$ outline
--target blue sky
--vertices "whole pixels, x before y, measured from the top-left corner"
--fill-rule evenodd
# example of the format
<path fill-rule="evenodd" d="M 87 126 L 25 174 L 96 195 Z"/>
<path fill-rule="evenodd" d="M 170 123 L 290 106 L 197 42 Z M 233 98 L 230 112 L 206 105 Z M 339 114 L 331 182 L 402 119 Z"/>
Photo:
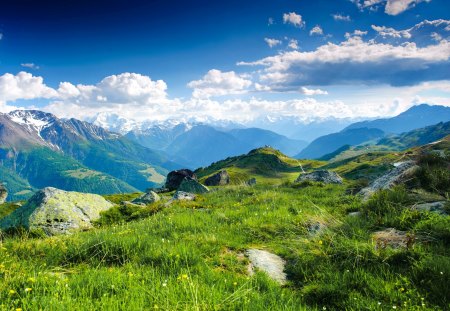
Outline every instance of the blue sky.
<path fill-rule="evenodd" d="M 242 121 L 269 116 L 292 116 L 306 119 L 306 114 L 316 118 L 391 115 L 422 101 L 450 106 L 450 2 L 446 0 L 341 0 L 179 1 L 98 0 L 94 1 L 30 1 L 18 0 L 2 4 L 0 15 L 0 106 L 3 111 L 19 108 L 37 107 L 64 116 L 87 118 L 101 112 L 116 113 L 132 118 L 161 120 L 184 117 L 222 119 Z"/>

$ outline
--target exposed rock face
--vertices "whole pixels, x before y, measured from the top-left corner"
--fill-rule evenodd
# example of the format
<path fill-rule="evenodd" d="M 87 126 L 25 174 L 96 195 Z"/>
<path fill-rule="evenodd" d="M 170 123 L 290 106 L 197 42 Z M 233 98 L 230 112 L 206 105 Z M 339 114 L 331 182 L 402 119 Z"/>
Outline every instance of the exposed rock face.
<path fill-rule="evenodd" d="M 141 196 L 141 197 L 135 199 L 130 203 L 141 205 L 145 205 L 153 203 L 159 201 L 160 199 L 159 195 L 153 191 L 148 191 L 148 192 Z"/>
<path fill-rule="evenodd" d="M 326 184 L 342 184 L 343 181 L 341 177 L 335 172 L 327 170 L 318 170 L 311 173 L 303 174 L 302 174 L 297 178 L 296 182 L 308 181 L 321 182 L 325 183 Z"/>
<path fill-rule="evenodd" d="M 392 228 L 387 228 L 387 229 L 375 232 L 373 235 L 373 238 L 376 243 L 376 248 L 379 249 L 379 248 L 383 249 L 387 247 L 398 248 L 410 248 L 414 243 L 415 238 L 414 235 L 411 235 L 404 231 L 402 231 Z"/>
<path fill-rule="evenodd" d="M 412 208 L 419 211 L 427 211 L 434 212 L 440 214 L 446 214 L 445 210 L 445 206 L 446 202 L 444 201 L 438 201 L 440 202 L 425 203 L 414 205 Z"/>
<path fill-rule="evenodd" d="M 278 256 L 269 252 L 263 250 L 253 249 L 248 249 L 245 253 L 249 259 L 252 265 L 251 270 L 252 272 L 254 267 L 255 267 L 266 273 L 269 277 L 277 282 L 281 285 L 285 284 L 287 280 L 287 275 L 283 272 L 286 264 L 285 260 Z"/>
<path fill-rule="evenodd" d="M 178 188 L 178 191 L 180 191 L 197 194 L 201 194 L 209 192 L 209 189 L 205 186 L 201 184 L 196 180 L 189 177 L 185 177 L 181 183 Z"/>
<path fill-rule="evenodd" d="M 65 191 L 50 187 L 39 191 L 24 205 L 0 221 L 0 228 L 5 229 L 20 226 L 33 230 L 38 229 L 42 229 L 46 234 L 50 235 L 67 234 L 74 230 L 84 229 L 88 229 L 92 227 L 92 222 L 100 218 L 100 212 L 105 211 L 112 207 L 112 204 L 99 195 Z"/>
<path fill-rule="evenodd" d="M 404 181 L 415 173 L 419 167 L 414 161 L 407 161 L 403 162 L 395 163 L 395 167 L 384 175 L 375 180 L 370 186 L 363 189 L 359 192 L 367 199 L 378 190 L 390 189 L 396 185 Z"/>
<path fill-rule="evenodd" d="M 185 177 L 189 177 L 195 180 L 197 180 L 197 178 L 194 172 L 188 169 L 180 169 L 182 170 L 178 170 L 172 171 L 168 174 L 165 185 L 165 188 L 168 188 L 170 191 L 177 190 L 180 185 L 184 179 Z"/>
<path fill-rule="evenodd" d="M 221 186 L 226 185 L 230 183 L 230 177 L 227 171 L 225 170 L 223 170 L 209 177 L 205 180 L 205 185 L 210 186 Z"/>
<path fill-rule="evenodd" d="M 191 201 L 195 200 L 196 197 L 195 194 L 182 191 L 178 191 L 174 194 L 173 199 L 174 200 L 182 200 Z"/>
<path fill-rule="evenodd" d="M 5 202 L 8 195 L 8 192 L 4 185 L 1 182 L 0 184 L 0 204 L 1 204 Z"/>

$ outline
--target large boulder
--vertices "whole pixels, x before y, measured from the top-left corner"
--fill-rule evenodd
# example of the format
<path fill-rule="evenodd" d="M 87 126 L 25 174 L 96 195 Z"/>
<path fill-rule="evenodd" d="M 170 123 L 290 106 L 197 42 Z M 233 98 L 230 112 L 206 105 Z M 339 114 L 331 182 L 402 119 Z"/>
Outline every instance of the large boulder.
<path fill-rule="evenodd" d="M 335 172 L 327 170 L 318 170 L 311 173 L 305 173 L 307 174 L 302 173 L 297 179 L 296 182 L 308 181 L 321 182 L 325 183 L 326 184 L 342 184 L 343 181 L 341 177 Z"/>
<path fill-rule="evenodd" d="M 147 191 L 149 192 L 145 193 L 141 196 L 133 200 L 131 203 L 141 205 L 145 205 L 153 203 L 159 201 L 160 199 L 159 195 L 153 191 Z"/>
<path fill-rule="evenodd" d="M 360 193 L 366 200 L 376 192 L 376 191 L 390 189 L 399 184 L 405 181 L 411 177 L 416 172 L 419 167 L 414 161 L 406 161 L 404 162 L 399 162 L 394 164 L 394 168 L 385 174 L 378 178 L 369 186 L 361 190 Z"/>
<path fill-rule="evenodd" d="M 0 221 L 0 228 L 5 229 L 21 226 L 31 230 L 41 229 L 48 235 L 66 234 L 76 230 L 88 229 L 92 227 L 92 222 L 100 218 L 100 212 L 106 211 L 114 205 L 99 195 L 65 191 L 50 187 L 41 190 L 28 200 L 28 202 Z"/>
<path fill-rule="evenodd" d="M 1 183 L 0 184 L 0 204 L 1 204 L 5 202 L 8 195 L 8 192 L 5 186 Z"/>
<path fill-rule="evenodd" d="M 202 194 L 210 191 L 209 190 L 206 186 L 205 186 L 201 184 L 196 180 L 192 178 L 188 177 L 185 177 L 181 183 L 178 188 L 178 191 L 180 191 L 197 194 Z"/>
<path fill-rule="evenodd" d="M 253 273 L 253 268 L 257 268 L 262 271 L 266 273 L 270 278 L 277 282 L 281 285 L 284 285 L 287 281 L 287 276 L 285 272 L 284 273 L 286 263 L 284 259 L 274 254 L 264 250 L 254 249 L 248 249 L 245 253 L 249 260 L 251 265 L 249 270 Z"/>
<path fill-rule="evenodd" d="M 230 182 L 230 177 L 227 171 L 225 170 L 223 170 L 207 178 L 204 183 L 208 186 L 219 186 L 228 185 Z"/>
<path fill-rule="evenodd" d="M 183 169 L 179 170 L 171 171 L 167 176 L 165 184 L 165 188 L 169 189 L 170 191 L 177 190 L 180 185 L 185 177 L 189 177 L 195 180 L 197 180 L 197 178 L 194 172 L 188 169 Z"/>

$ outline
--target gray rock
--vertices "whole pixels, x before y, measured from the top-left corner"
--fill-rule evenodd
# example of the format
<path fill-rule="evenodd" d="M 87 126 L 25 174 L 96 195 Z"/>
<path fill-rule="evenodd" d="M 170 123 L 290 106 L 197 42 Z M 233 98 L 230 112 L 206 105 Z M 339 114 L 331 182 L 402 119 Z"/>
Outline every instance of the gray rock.
<path fill-rule="evenodd" d="M 256 178 L 252 178 L 250 179 L 245 183 L 249 186 L 253 186 L 257 184 Z"/>
<path fill-rule="evenodd" d="M 355 211 L 357 212 L 351 212 L 347 215 L 350 217 L 358 217 L 362 214 L 361 213 L 360 211 Z"/>
<path fill-rule="evenodd" d="M 94 194 L 88 194 L 76 192 L 69 192 L 49 187 L 41 190 L 28 200 L 28 202 L 0 221 L 0 228 L 5 229 L 21 226 L 32 230 L 41 229 L 48 235 L 66 234 L 76 230 L 88 229 L 92 227 L 92 222 L 100 218 L 100 212 L 108 210 L 114 205 L 107 201 L 101 196 Z"/>
<path fill-rule="evenodd" d="M 425 211 L 434 212 L 440 214 L 446 214 L 445 209 L 446 201 L 441 201 L 437 202 L 427 203 L 417 204 L 412 207 L 412 208 L 419 211 Z"/>
<path fill-rule="evenodd" d="M 245 254 L 249 259 L 251 263 L 251 267 L 250 271 L 253 271 L 253 267 L 257 268 L 262 271 L 266 273 L 269 277 L 277 282 L 281 285 L 285 284 L 287 281 L 287 277 L 284 271 L 286 263 L 284 259 L 274 254 L 267 251 L 255 249 L 250 249 L 245 252 Z"/>
<path fill-rule="evenodd" d="M 190 201 L 195 200 L 196 197 L 195 194 L 182 191 L 178 191 L 174 194 L 173 199 L 174 200 L 183 200 Z"/>
<path fill-rule="evenodd" d="M 201 194 L 209 192 L 209 189 L 205 186 L 201 184 L 196 180 L 189 177 L 185 177 L 181 183 L 178 188 L 178 191 L 180 191 L 197 194 Z"/>
<path fill-rule="evenodd" d="M 145 205 L 153 203 L 159 201 L 160 199 L 159 195 L 153 191 L 149 191 L 141 196 L 141 197 L 135 199 L 130 203 L 141 205 Z"/>
<path fill-rule="evenodd" d="M 326 184 L 342 184 L 343 181 L 341 177 L 335 172 L 327 170 L 318 170 L 311 173 L 302 174 L 297 178 L 296 182 L 308 181 L 321 182 L 325 183 Z"/>
<path fill-rule="evenodd" d="M 185 177 L 189 177 L 192 179 L 197 180 L 197 178 L 193 171 L 192 171 L 188 169 L 183 169 L 179 170 L 171 171 L 168 175 L 166 179 L 165 186 L 165 188 L 169 189 L 170 191 L 177 190 L 184 179 Z"/>
<path fill-rule="evenodd" d="M 415 236 L 410 234 L 407 232 L 398 230 L 394 228 L 389 228 L 376 232 L 373 234 L 373 238 L 376 244 L 376 249 L 383 249 L 389 246 L 396 249 L 401 248 L 409 248 L 413 245 L 415 240 Z"/>
<path fill-rule="evenodd" d="M 369 186 L 361 190 L 360 193 L 366 199 L 373 195 L 376 191 L 386 189 L 390 189 L 396 185 L 401 183 L 410 177 L 416 172 L 419 167 L 414 161 L 407 161 L 395 163 L 395 167 L 391 170 L 382 176 L 378 178 Z"/>
<path fill-rule="evenodd" d="M 5 202 L 8 195 L 8 192 L 5 186 L 1 183 L 0 184 L 0 204 L 3 204 Z"/>
<path fill-rule="evenodd" d="M 205 185 L 210 186 L 219 186 L 228 185 L 230 182 L 230 177 L 227 171 L 225 170 L 223 170 L 209 177 L 205 180 Z"/>

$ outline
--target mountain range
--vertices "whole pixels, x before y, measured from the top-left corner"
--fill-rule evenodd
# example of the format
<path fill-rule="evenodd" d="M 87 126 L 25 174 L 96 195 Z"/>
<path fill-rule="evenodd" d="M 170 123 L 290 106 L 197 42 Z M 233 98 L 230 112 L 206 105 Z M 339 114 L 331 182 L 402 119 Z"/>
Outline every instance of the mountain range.
<path fill-rule="evenodd" d="M 170 161 L 163 153 L 142 146 L 118 134 L 110 132 L 93 124 L 73 119 L 60 119 L 51 114 L 34 110 L 19 110 L 4 114 L 0 114 L 0 146 L 1 180 L 6 183 L 12 194 L 18 198 L 28 195 L 33 188 L 40 188 L 44 186 L 52 186 L 69 190 L 89 191 L 96 193 L 106 193 L 127 192 L 145 189 L 162 183 L 168 171 L 180 166 Z"/>

